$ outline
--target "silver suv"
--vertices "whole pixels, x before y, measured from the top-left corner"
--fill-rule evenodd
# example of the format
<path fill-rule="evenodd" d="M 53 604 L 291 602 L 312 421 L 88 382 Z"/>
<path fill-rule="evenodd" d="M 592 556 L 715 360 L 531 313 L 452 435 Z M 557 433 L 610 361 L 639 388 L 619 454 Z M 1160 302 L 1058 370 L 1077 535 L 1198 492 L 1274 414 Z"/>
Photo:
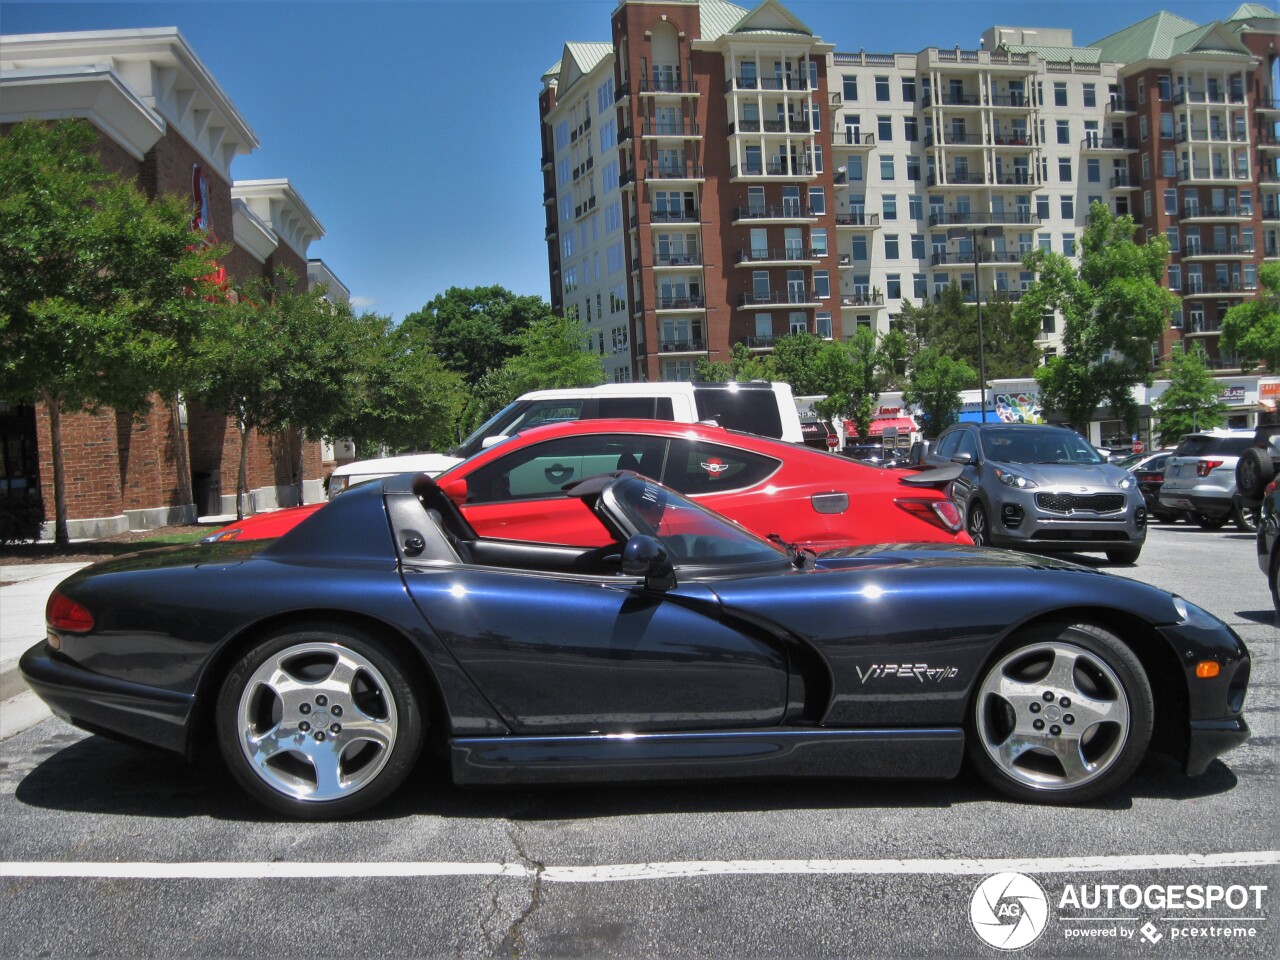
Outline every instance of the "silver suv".
<path fill-rule="evenodd" d="M 1219 529 L 1232 519 L 1243 532 L 1256 531 L 1256 508 L 1242 503 L 1237 495 L 1236 466 L 1240 457 L 1253 443 L 1254 431 L 1241 429 L 1222 429 L 1188 434 L 1183 437 L 1166 466 L 1160 497 L 1161 507 L 1188 512 L 1203 529 Z"/>
<path fill-rule="evenodd" d="M 1070 429 L 1041 425 L 994 423 L 957 425 L 944 432 L 925 459 L 930 467 L 959 462 L 964 470 L 952 486 L 952 497 L 965 514 L 967 531 L 977 545 L 1020 547 L 1034 552 L 1104 552 L 1110 562 L 1131 564 L 1137 560 L 1145 541 L 1147 512 L 1136 478 L 1127 470 L 1107 462 L 1089 442 Z"/>

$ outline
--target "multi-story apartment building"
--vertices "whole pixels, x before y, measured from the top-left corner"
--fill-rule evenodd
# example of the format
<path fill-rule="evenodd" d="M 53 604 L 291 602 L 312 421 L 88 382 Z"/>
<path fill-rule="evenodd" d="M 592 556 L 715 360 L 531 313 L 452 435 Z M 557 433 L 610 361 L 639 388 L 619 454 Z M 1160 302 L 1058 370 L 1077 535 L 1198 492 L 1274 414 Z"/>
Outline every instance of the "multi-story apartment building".
<path fill-rule="evenodd" d="M 1257 265 L 1277 248 L 1277 196 L 1273 45 L 1280 19 L 1260 5 L 1245 5 L 1227 21 L 1203 27 L 1163 13 L 1089 46 L 1076 46 L 1070 30 L 992 26 L 976 50 L 929 48 L 916 53 L 839 53 L 775 0 L 749 10 L 721 0 L 623 0 L 612 13 L 610 43 L 567 43 L 561 61 L 544 74 L 540 105 L 552 305 L 580 316 L 612 379 L 683 379 L 691 375 L 698 358 L 725 359 L 736 342 L 766 352 L 777 337 L 799 330 L 842 339 L 861 325 L 890 330 L 904 302 L 918 302 L 956 281 L 970 297 L 1016 299 L 1032 279 L 1020 262 L 1028 250 L 1044 247 L 1073 257 L 1094 200 L 1141 221 L 1140 238 L 1171 229 L 1177 253 L 1167 282 L 1186 298 L 1160 348 L 1165 354 L 1180 337 L 1213 333 L 1226 306 L 1254 292 Z M 1041 346 L 1048 355 L 1060 345 L 1059 319 L 1047 316 Z M 1231 363 L 1209 344 L 1216 364 Z"/>

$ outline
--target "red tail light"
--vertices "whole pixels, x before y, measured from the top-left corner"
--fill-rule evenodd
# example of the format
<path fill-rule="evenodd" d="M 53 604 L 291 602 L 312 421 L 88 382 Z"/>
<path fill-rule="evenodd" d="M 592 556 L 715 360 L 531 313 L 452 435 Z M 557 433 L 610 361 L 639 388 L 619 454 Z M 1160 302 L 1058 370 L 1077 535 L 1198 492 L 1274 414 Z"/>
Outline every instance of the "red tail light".
<path fill-rule="evenodd" d="M 1215 469 L 1222 466 L 1225 461 L 1219 460 L 1210 460 L 1202 459 L 1197 462 L 1197 477 L 1206 477 Z"/>
<path fill-rule="evenodd" d="M 87 608 L 55 591 L 50 597 L 46 606 L 46 621 L 49 627 L 58 631 L 74 633 L 86 633 L 94 629 L 94 618 Z"/>
<path fill-rule="evenodd" d="M 935 500 L 925 499 L 895 499 L 895 503 L 901 508 L 925 521 L 950 533 L 959 533 L 963 527 L 962 518 L 958 508 L 952 500 L 943 498 Z"/>

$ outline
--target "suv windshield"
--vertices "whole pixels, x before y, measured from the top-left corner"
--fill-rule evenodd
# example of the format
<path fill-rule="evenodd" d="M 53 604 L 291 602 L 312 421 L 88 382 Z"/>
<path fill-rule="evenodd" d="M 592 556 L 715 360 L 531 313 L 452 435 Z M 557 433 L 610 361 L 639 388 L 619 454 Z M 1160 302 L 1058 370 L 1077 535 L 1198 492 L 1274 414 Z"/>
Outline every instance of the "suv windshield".
<path fill-rule="evenodd" d="M 579 419 L 583 401 L 579 399 L 555 399 L 551 400 L 517 400 L 503 408 L 473 432 L 451 452 L 455 456 L 467 458 L 484 449 L 484 440 L 489 437 L 503 437 L 510 436 L 521 430 L 544 424 Z"/>
<path fill-rule="evenodd" d="M 1075 463 L 1096 464 L 1106 462 L 1096 449 L 1082 437 L 1068 430 L 1054 429 L 1033 430 L 1021 428 L 983 430 L 981 437 L 984 451 L 988 459 L 1001 462 L 1025 464 L 1046 464 Z"/>

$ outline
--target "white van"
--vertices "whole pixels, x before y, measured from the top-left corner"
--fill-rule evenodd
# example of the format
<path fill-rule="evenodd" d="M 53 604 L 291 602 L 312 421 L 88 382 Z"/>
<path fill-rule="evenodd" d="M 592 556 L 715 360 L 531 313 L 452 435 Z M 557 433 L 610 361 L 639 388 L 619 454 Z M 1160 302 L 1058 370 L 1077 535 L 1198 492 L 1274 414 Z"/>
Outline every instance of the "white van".
<path fill-rule="evenodd" d="M 524 429 L 538 425 L 569 420 L 635 418 L 691 423 L 710 421 L 724 427 L 801 444 L 804 436 L 789 383 L 752 382 L 736 383 L 653 382 L 608 384 L 590 388 L 551 389 L 529 392 L 506 406 L 448 453 L 425 453 L 355 462 L 335 469 L 329 480 L 329 497 L 334 497 L 356 483 L 404 472 L 424 472 L 435 476 L 476 453 Z"/>

